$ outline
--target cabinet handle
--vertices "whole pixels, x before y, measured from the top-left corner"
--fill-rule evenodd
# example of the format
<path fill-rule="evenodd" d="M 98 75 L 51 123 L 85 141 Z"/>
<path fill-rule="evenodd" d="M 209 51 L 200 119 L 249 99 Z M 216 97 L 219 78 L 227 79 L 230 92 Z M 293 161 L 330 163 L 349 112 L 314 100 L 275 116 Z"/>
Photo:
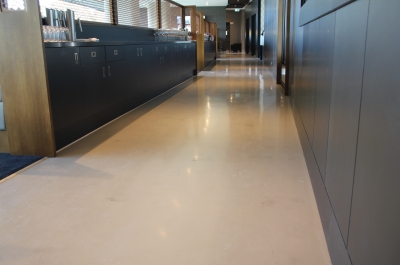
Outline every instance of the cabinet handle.
<path fill-rule="evenodd" d="M 79 63 L 79 58 L 78 53 L 75 53 L 75 61 L 78 66 Z"/>
<path fill-rule="evenodd" d="M 179 46 L 176 47 L 177 51 L 179 51 Z"/>
<path fill-rule="evenodd" d="M 107 77 L 106 76 L 105 71 L 105 67 L 103 67 L 103 78 Z"/>
<path fill-rule="evenodd" d="M 108 73 L 110 77 L 111 75 L 111 68 L 112 67 L 108 66 Z"/>
<path fill-rule="evenodd" d="M 162 62 L 164 65 L 164 57 L 162 57 Z"/>
<path fill-rule="evenodd" d="M 141 47 L 140 50 L 140 55 L 143 56 L 142 49 Z"/>
<path fill-rule="evenodd" d="M 139 53 L 139 48 L 137 48 L 137 56 L 139 57 L 140 56 Z"/>
<path fill-rule="evenodd" d="M 160 65 L 161 63 L 161 56 L 160 58 Z"/>

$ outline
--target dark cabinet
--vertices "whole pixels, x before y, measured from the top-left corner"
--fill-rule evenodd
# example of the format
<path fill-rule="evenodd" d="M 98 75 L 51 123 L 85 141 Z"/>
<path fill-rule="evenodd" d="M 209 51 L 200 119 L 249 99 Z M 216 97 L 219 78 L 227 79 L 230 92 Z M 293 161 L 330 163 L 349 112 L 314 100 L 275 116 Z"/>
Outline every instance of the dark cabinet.
<path fill-rule="evenodd" d="M 100 64 L 84 65 L 82 68 L 83 84 L 85 111 L 85 115 L 89 116 L 103 110 L 106 106 L 107 97 L 106 95 L 107 79 L 106 66 L 105 62 Z"/>
<path fill-rule="evenodd" d="M 53 118 L 57 149 L 61 148 L 126 112 L 150 100 L 192 76 L 196 66 L 195 43 L 174 43 L 170 44 L 158 43 L 157 44 L 100 46 L 57 48 L 46 48 L 47 66 Z"/>
<path fill-rule="evenodd" d="M 80 65 L 79 48 L 50 48 L 46 50 L 46 56 L 47 68 L 51 102 L 54 130 L 56 131 L 69 125 L 83 118 L 84 116 L 84 108 L 82 82 L 82 73 Z"/>
<path fill-rule="evenodd" d="M 169 50 L 169 45 L 165 44 L 157 44 L 152 46 L 153 56 L 153 75 L 154 80 L 153 85 L 153 90 L 155 94 L 161 93 L 167 90 L 169 86 L 170 77 L 171 79 L 169 65 L 170 61 Z"/>
<path fill-rule="evenodd" d="M 81 48 L 82 60 L 83 89 L 84 93 L 85 111 L 86 117 L 94 114 L 125 99 L 127 95 L 126 86 L 126 70 L 124 56 L 124 47 L 107 46 L 105 47 L 89 47 Z"/>
<path fill-rule="evenodd" d="M 169 64 L 170 68 L 170 73 L 169 73 L 172 79 L 176 79 L 178 76 L 178 72 L 179 54 L 179 44 L 173 43 L 174 44 L 170 44 L 169 50 L 170 50 L 169 54 L 170 58 Z"/>
<path fill-rule="evenodd" d="M 106 105 L 108 106 L 116 104 L 122 101 L 127 98 L 126 77 L 126 63 L 124 59 L 123 61 L 119 61 L 107 62 L 107 79 L 106 94 L 107 100 Z"/>
<path fill-rule="evenodd" d="M 178 71 L 179 75 L 188 74 L 186 73 L 192 72 L 197 68 L 196 65 L 196 54 L 195 43 L 189 43 L 187 44 L 179 44 L 180 55 L 178 63 L 179 64 L 178 69 Z"/>
<path fill-rule="evenodd" d="M 126 67 L 127 87 L 128 95 L 130 98 L 134 97 L 138 98 L 138 102 L 142 103 L 150 98 L 152 84 L 152 80 L 151 76 L 154 71 L 152 68 L 152 49 L 151 45 L 130 45 L 126 47 L 126 58 L 127 62 Z"/>

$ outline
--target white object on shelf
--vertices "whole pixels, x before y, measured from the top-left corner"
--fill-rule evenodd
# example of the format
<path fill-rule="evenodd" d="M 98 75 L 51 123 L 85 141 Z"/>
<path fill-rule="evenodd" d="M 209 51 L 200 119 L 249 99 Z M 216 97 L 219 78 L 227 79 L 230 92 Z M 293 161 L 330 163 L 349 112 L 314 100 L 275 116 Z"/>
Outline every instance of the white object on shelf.
<path fill-rule="evenodd" d="M 87 39 L 76 39 L 77 42 L 97 42 L 100 40 L 96 38 L 89 38 Z"/>

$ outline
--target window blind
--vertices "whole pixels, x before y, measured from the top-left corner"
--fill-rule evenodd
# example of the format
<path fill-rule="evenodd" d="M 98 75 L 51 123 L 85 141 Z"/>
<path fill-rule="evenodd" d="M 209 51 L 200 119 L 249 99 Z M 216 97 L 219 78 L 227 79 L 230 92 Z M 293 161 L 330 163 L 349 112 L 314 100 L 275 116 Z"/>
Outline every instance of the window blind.
<path fill-rule="evenodd" d="M 149 28 L 158 28 L 158 11 L 157 0 L 117 0 L 117 6 L 118 24 L 123 25 L 142 27 Z"/>
<path fill-rule="evenodd" d="M 182 9 L 181 7 L 164 0 L 160 0 L 161 8 L 161 28 L 166 29 L 175 29 L 182 28 Z"/>
<path fill-rule="evenodd" d="M 62 10 L 70 9 L 74 11 L 76 19 L 80 18 L 82 20 L 87 21 L 107 23 L 112 24 L 114 23 L 112 13 L 112 0 L 39 0 L 40 7 L 42 16 L 45 17 L 46 13 L 45 9 L 48 8 Z"/>

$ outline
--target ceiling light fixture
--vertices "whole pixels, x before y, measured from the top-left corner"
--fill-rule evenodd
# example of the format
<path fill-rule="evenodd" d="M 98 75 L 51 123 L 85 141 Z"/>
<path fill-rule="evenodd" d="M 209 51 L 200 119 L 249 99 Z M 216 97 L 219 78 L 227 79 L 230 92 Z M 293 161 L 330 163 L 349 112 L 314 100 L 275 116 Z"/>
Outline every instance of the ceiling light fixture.
<path fill-rule="evenodd" d="M 206 6 L 208 6 L 209 2 L 206 2 Z"/>

